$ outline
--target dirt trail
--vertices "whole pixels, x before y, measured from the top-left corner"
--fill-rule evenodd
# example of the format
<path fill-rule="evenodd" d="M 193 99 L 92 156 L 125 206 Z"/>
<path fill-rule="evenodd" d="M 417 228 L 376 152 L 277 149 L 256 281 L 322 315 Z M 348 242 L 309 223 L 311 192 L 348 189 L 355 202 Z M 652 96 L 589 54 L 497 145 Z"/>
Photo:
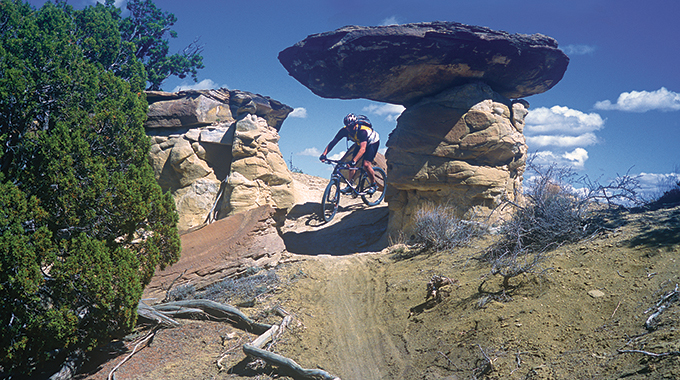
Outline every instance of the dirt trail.
<path fill-rule="evenodd" d="M 425 380 L 494 379 L 534 380 L 587 379 L 623 379 L 630 380 L 680 378 L 680 354 L 651 358 L 638 353 L 620 353 L 621 349 L 665 353 L 680 353 L 680 303 L 672 304 L 658 319 L 658 327 L 650 331 L 644 327 L 648 309 L 680 281 L 680 206 L 666 209 L 612 214 L 606 232 L 581 243 L 564 245 L 551 252 L 542 275 L 512 278 L 510 289 L 501 289 L 502 279 L 490 274 L 490 268 L 474 260 L 490 241 L 478 240 L 472 246 L 444 252 L 425 252 L 404 247 L 388 247 L 382 234 L 387 224 L 387 206 L 367 208 L 358 200 L 346 199 L 332 224 L 319 222 L 317 204 L 327 180 L 315 178 L 300 190 L 306 198 L 289 214 L 281 231 L 289 254 L 287 262 L 275 269 L 281 284 L 242 311 L 260 322 L 279 323 L 282 319 L 269 311 L 280 305 L 294 316 L 293 322 L 271 350 L 292 359 L 305 368 L 321 368 L 344 380 L 420 379 Z M 117 379 L 293 379 L 268 367 L 251 370 L 240 346 L 256 337 L 220 322 L 186 321 L 181 327 L 159 331 L 152 344 L 141 351 L 116 373 Z M 131 342 L 110 352 L 106 362 L 94 364 L 80 379 L 105 379 L 110 369 L 135 345 Z M 442 303 L 424 303 L 426 284 L 434 274 L 459 280 L 456 286 L 447 286 Z M 219 371 L 214 364 L 222 356 L 227 370 Z"/>
<path fill-rule="evenodd" d="M 382 308 L 385 296 L 382 274 L 383 268 L 370 267 L 365 257 L 358 256 L 336 258 L 326 257 L 320 259 L 324 266 L 327 279 L 324 293 L 319 295 L 324 308 L 328 314 L 331 327 L 328 331 L 336 349 L 339 376 L 344 379 L 378 380 L 388 378 L 389 368 L 386 358 L 400 358 L 401 355 L 392 338 L 385 329 L 385 320 L 375 311 Z"/>

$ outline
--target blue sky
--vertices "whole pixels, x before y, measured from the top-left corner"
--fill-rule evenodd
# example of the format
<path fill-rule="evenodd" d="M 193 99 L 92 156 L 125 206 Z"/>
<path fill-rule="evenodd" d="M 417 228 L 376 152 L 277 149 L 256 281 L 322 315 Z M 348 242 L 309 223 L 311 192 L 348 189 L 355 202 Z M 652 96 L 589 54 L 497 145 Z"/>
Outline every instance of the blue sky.
<path fill-rule="evenodd" d="M 383 148 L 401 107 L 364 100 L 337 100 L 320 98 L 287 74 L 277 58 L 278 53 L 309 35 L 333 30 L 348 25 L 378 25 L 436 21 L 453 21 L 521 34 L 541 33 L 556 39 L 571 61 L 562 81 L 545 93 L 525 98 L 531 106 L 525 131 L 530 152 L 536 152 L 540 160 L 562 163 L 603 182 L 619 174 L 641 174 L 644 185 L 654 190 L 659 180 L 680 167 L 680 25 L 677 21 L 680 10 L 680 1 L 674 0 L 559 0 L 434 0 L 418 2 L 411 0 L 368 1 L 350 0 L 282 1 L 156 0 L 157 6 L 176 15 L 178 20 L 174 28 L 180 37 L 170 42 L 174 53 L 200 36 L 206 69 L 199 71 L 199 85 L 174 78 L 167 80 L 163 87 L 167 92 L 183 88 L 228 88 L 253 92 L 272 97 L 297 109 L 282 125 L 280 147 L 284 158 L 306 173 L 326 177 L 330 168 L 318 161 L 318 155 L 340 127 L 344 115 L 350 112 L 367 114 L 380 134 Z M 69 0 L 77 8 L 94 0 Z M 332 153 L 338 153 L 346 148 L 341 142 Z M 44 1 L 32 0 L 31 4 L 40 5 Z"/>

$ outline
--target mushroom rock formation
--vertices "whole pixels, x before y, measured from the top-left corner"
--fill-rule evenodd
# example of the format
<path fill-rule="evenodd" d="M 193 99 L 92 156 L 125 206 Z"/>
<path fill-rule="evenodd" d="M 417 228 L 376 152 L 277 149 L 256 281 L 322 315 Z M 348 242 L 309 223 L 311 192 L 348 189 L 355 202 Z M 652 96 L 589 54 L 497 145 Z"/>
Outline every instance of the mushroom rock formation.
<path fill-rule="evenodd" d="M 388 233 L 411 235 L 415 211 L 429 204 L 446 204 L 456 207 L 460 217 L 488 217 L 504 198 L 521 203 L 522 174 L 525 168 L 527 147 L 522 133 L 529 103 L 523 100 L 510 100 L 545 92 L 561 81 L 570 59 L 558 48 L 555 39 L 539 34 L 529 35 L 511 34 L 486 28 L 455 23 L 435 22 L 379 27 L 348 26 L 335 31 L 313 35 L 279 53 L 279 60 L 292 76 L 320 97 L 345 99 L 362 98 L 406 106 L 387 142 L 388 187 L 386 196 L 390 211 Z"/>
<path fill-rule="evenodd" d="M 557 42 L 552 38 L 539 34 L 528 35 L 508 33 L 487 28 L 451 22 L 433 22 L 374 27 L 349 26 L 330 32 L 312 35 L 279 53 L 278 59 L 293 77 L 321 97 L 347 99 L 364 98 L 372 100 L 409 106 L 424 97 L 435 95 L 449 88 L 476 81 L 483 81 L 499 94 L 508 98 L 520 98 L 547 91 L 560 81 L 570 60 L 557 46 Z"/>

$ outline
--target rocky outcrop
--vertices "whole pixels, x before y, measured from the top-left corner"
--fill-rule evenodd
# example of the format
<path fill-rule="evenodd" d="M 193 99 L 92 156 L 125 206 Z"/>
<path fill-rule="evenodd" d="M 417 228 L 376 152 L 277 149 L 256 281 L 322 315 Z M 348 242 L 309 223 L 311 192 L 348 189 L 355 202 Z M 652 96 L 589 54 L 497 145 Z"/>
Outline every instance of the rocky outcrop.
<path fill-rule="evenodd" d="M 219 213 L 219 217 L 230 215 L 250 208 L 254 205 L 272 205 L 281 209 L 289 209 L 295 205 L 295 199 L 292 176 L 280 152 L 278 145 L 279 136 L 273 128 L 268 128 L 264 119 L 251 114 L 236 123 L 234 133 L 232 151 L 231 172 L 226 184 L 222 208 Z"/>
<path fill-rule="evenodd" d="M 555 39 L 539 34 L 528 35 L 511 34 L 482 27 L 450 22 L 434 22 L 376 27 L 349 26 L 330 32 L 312 35 L 279 53 L 279 60 L 292 76 L 321 97 L 346 99 L 362 98 L 410 106 L 423 98 L 435 95 L 449 88 L 477 81 L 487 83 L 494 91 L 508 98 L 520 98 L 547 91 L 561 80 L 569 61 L 568 57 L 558 48 Z"/>
<path fill-rule="evenodd" d="M 279 209 L 289 209 L 294 203 L 292 178 L 278 147 L 278 130 L 292 108 L 266 97 L 241 91 L 219 90 L 184 91 L 176 93 L 148 92 L 149 109 L 146 130 L 152 141 L 150 156 L 157 180 L 164 191 L 170 191 L 174 196 L 180 218 L 178 227 L 182 232 L 201 225 L 209 219 L 221 218 L 267 204 Z"/>
<path fill-rule="evenodd" d="M 264 118 L 271 127 L 279 131 L 284 120 L 292 110 L 289 106 L 265 96 L 237 90 L 219 89 L 215 90 L 190 90 L 171 93 L 159 91 L 150 91 L 146 92 L 149 107 L 145 128 L 160 128 L 204 126 L 219 123 L 231 124 L 245 115 L 250 114 Z"/>
<path fill-rule="evenodd" d="M 158 302 L 163 299 L 171 286 L 175 288 L 184 285 L 192 285 L 198 290 L 227 278 L 234 278 L 249 268 L 255 267 L 264 268 L 275 265 L 281 258 L 285 250 L 285 246 L 275 227 L 275 210 L 269 206 L 260 206 L 217 221 L 197 231 L 182 235 L 182 253 L 179 261 L 163 270 L 157 270 L 149 285 L 144 290 L 144 298 L 154 299 Z"/>
<path fill-rule="evenodd" d="M 401 231 L 408 237 L 412 231 L 413 216 L 418 208 L 426 204 L 447 204 L 457 209 L 461 218 L 487 217 L 505 198 L 515 202 L 521 202 L 521 187 L 527 152 L 523 131 L 526 102 L 512 102 L 496 93 L 488 85 L 477 83 L 454 88 L 433 97 L 425 98 L 405 110 L 399 118 L 396 129 L 390 134 L 387 153 L 390 220 L 388 230 L 392 232 Z M 503 216 L 497 212 L 494 217 Z"/>
<path fill-rule="evenodd" d="M 291 75 L 319 96 L 344 99 L 363 98 L 406 106 L 387 144 L 387 200 L 389 204 L 389 233 L 410 235 L 413 215 L 417 209 L 428 204 L 446 204 L 456 207 L 460 217 L 488 217 L 504 198 L 521 203 L 522 176 L 525 168 L 527 147 L 522 133 L 529 103 L 523 100 L 511 100 L 544 92 L 556 85 L 563 76 L 569 61 L 554 39 L 540 34 L 529 35 L 511 34 L 482 27 L 446 22 L 435 22 L 377 27 L 348 26 L 331 32 L 313 35 L 279 53 L 279 59 Z"/>

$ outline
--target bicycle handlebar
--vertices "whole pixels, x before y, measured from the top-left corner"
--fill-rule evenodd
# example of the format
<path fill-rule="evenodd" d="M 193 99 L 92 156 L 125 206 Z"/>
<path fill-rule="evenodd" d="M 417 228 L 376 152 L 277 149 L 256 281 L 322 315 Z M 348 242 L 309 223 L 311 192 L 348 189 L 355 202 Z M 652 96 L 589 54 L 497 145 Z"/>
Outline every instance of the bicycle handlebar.
<path fill-rule="evenodd" d="M 349 162 L 345 162 L 338 160 L 327 159 L 321 162 L 331 165 L 335 164 L 341 167 L 350 168 Z M 352 168 L 357 169 L 359 168 L 353 167 L 350 167 Z"/>

